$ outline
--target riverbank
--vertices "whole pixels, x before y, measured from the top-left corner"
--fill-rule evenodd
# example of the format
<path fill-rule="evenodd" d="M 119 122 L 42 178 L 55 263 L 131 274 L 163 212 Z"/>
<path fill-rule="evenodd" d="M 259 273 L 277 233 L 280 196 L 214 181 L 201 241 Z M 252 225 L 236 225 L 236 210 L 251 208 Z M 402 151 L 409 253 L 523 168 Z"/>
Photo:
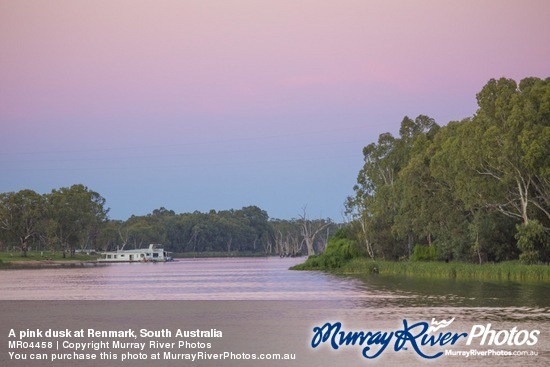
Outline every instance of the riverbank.
<path fill-rule="evenodd" d="M 460 279 L 483 280 L 537 281 L 550 281 L 550 266 L 544 265 L 527 265 L 514 261 L 509 262 L 478 264 L 453 262 L 448 263 L 442 262 L 419 262 L 405 261 L 401 262 L 383 261 L 376 261 L 365 258 L 355 258 L 345 262 L 341 266 L 329 269 L 320 267 L 307 261 L 291 268 L 293 270 L 321 270 L 336 274 L 368 274 L 391 275 L 401 275 L 414 277 Z"/>
<path fill-rule="evenodd" d="M 34 269 L 45 268 L 68 267 L 72 268 L 76 267 L 93 266 L 99 265 L 96 261 L 97 257 L 96 255 L 77 254 L 73 257 L 68 256 L 64 258 L 62 252 L 37 252 L 29 251 L 26 257 L 22 257 L 20 253 L 6 252 L 0 252 L 0 269 Z"/>
<path fill-rule="evenodd" d="M 196 252 L 174 253 L 170 254 L 175 258 L 220 258 L 241 257 L 269 257 L 265 253 L 261 252 L 241 251 L 227 252 Z"/>
<path fill-rule="evenodd" d="M 82 267 L 101 266 L 105 264 L 94 261 L 85 261 L 71 260 L 63 261 L 41 260 L 35 261 L 18 261 L 4 262 L 0 263 L 0 270 L 5 269 L 31 269 L 54 268 L 73 268 Z"/>
<path fill-rule="evenodd" d="M 64 259 L 62 252 L 36 251 L 29 251 L 26 257 L 21 256 L 20 252 L 0 252 L 0 269 L 31 269 L 63 267 L 68 268 L 91 266 L 109 265 L 107 263 L 97 263 L 98 254 L 90 255 L 78 253 L 73 257 L 67 255 Z M 264 253 L 240 251 L 241 252 L 199 252 L 177 253 L 170 254 L 176 259 L 197 258 L 239 258 L 268 257 Z"/>

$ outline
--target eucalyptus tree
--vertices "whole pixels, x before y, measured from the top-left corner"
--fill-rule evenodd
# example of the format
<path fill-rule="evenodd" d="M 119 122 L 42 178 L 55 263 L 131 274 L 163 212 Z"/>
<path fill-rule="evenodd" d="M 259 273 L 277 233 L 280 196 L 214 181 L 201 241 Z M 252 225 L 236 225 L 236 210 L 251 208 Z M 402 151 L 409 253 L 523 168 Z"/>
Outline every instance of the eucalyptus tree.
<path fill-rule="evenodd" d="M 123 245 L 127 245 L 133 248 L 140 248 L 151 243 L 163 243 L 165 238 L 164 233 L 164 222 L 163 220 L 151 215 L 145 216 L 133 216 L 128 219 L 120 229 L 120 235 Z"/>
<path fill-rule="evenodd" d="M 518 227 L 518 245 L 524 254 L 519 257 L 528 262 L 549 261 L 546 249 L 548 242 L 547 238 L 550 228 L 550 79 L 526 78 L 518 84 L 513 80 L 502 78 L 498 80 L 491 79 L 477 95 L 479 109 L 473 118 L 464 122 L 460 129 L 452 148 L 461 162 L 461 166 L 457 176 L 460 180 L 459 193 L 464 202 L 471 208 L 477 207 L 496 211 L 521 223 Z"/>
<path fill-rule="evenodd" d="M 273 227 L 270 225 L 268 213 L 256 206 L 246 206 L 235 212 L 242 222 L 252 229 L 253 233 L 253 238 L 250 250 L 257 251 L 257 248 L 261 246 L 265 250 L 270 246 L 269 244 L 274 235 Z"/>
<path fill-rule="evenodd" d="M 399 141 L 388 132 L 380 135 L 377 143 L 372 143 L 363 148 L 363 154 L 364 164 L 357 177 L 357 182 L 353 189 L 355 194 L 346 200 L 346 210 L 360 225 L 361 232 L 358 236 L 359 240 L 367 254 L 372 258 L 385 253 L 384 249 L 386 242 L 385 237 L 391 236 L 391 227 L 393 223 L 393 215 L 388 215 L 392 208 L 391 197 L 394 183 L 402 163 L 402 157 L 398 149 Z"/>
<path fill-rule="evenodd" d="M 52 220 L 53 224 L 53 230 L 57 239 L 63 247 L 63 253 L 69 250 L 71 256 L 74 256 L 77 243 L 85 243 L 89 241 L 90 237 L 94 237 L 98 234 L 100 225 L 106 221 L 108 210 L 105 206 L 105 199 L 98 193 L 90 190 L 84 185 L 79 184 L 69 187 L 65 187 L 55 190 L 46 196 L 48 204 L 49 216 Z"/>
<path fill-rule="evenodd" d="M 302 210 L 302 214 L 299 216 L 300 218 L 299 222 L 301 227 L 301 234 L 304 242 L 306 246 L 308 252 L 308 256 L 312 256 L 315 255 L 315 249 L 314 245 L 316 237 L 325 229 L 332 224 L 331 219 L 314 221 L 307 219 L 307 211 L 305 206 Z"/>
<path fill-rule="evenodd" d="M 498 80 L 491 79 L 477 96 L 479 108 L 471 123 L 467 125 L 469 139 L 463 143 L 464 154 L 468 167 L 498 190 L 486 190 L 486 184 L 482 193 L 488 205 L 506 215 L 520 220 L 526 226 L 533 217 L 543 216 L 546 223 L 550 222 L 549 196 L 550 192 L 550 107 L 550 79 L 543 80 L 532 78 L 522 80 L 518 86 L 514 80 L 502 78 Z"/>
<path fill-rule="evenodd" d="M 303 240 L 301 236 L 301 227 L 297 220 L 293 219 L 291 220 L 275 219 L 271 219 L 269 224 L 273 229 L 274 233 L 275 253 L 282 257 L 289 256 L 294 257 L 302 254 Z"/>
<path fill-rule="evenodd" d="M 386 258 L 400 257 L 410 253 L 414 235 L 421 226 L 429 243 L 431 234 L 426 220 L 422 223 L 413 223 L 430 216 L 425 213 L 419 217 L 417 207 L 417 194 L 422 192 L 422 185 L 429 181 L 429 173 L 424 162 L 423 152 L 429 144 L 427 134 L 431 137 L 436 133 L 438 126 L 433 119 L 425 115 L 420 115 L 414 120 L 406 116 L 402 120 L 398 138 L 389 133 L 381 134 L 377 142 L 368 145 L 363 149 L 364 163 L 358 175 L 357 183 L 354 187 L 355 195 L 348 198 L 346 204 L 347 213 L 358 223 L 361 230 L 358 238 L 367 254 L 372 258 L 379 256 Z M 408 251 L 402 246 L 406 243 Z M 416 213 L 412 214 L 411 209 L 415 209 Z M 416 153 L 415 160 L 411 160 Z"/>
<path fill-rule="evenodd" d="M 407 163 L 399 173 L 397 182 L 395 186 L 395 195 L 398 208 L 397 209 L 392 230 L 396 237 L 406 239 L 408 255 L 410 257 L 414 239 L 422 239 L 428 246 L 432 246 L 434 237 L 438 237 L 445 213 L 442 206 L 447 201 L 438 183 L 431 174 L 429 166 L 432 154 L 432 143 L 424 133 L 416 137 Z"/>
<path fill-rule="evenodd" d="M 4 234 L 4 238 L 16 240 L 20 247 L 23 258 L 27 256 L 29 240 L 38 235 L 43 218 L 44 210 L 44 200 L 42 196 L 31 190 L 26 189 L 21 191 L 4 193 L 0 194 L 0 229 Z"/>
<path fill-rule="evenodd" d="M 124 225 L 122 220 L 108 220 L 101 226 L 94 249 L 110 250 L 115 249 L 119 244 L 125 245 L 128 240 L 128 232 L 124 230 Z"/>

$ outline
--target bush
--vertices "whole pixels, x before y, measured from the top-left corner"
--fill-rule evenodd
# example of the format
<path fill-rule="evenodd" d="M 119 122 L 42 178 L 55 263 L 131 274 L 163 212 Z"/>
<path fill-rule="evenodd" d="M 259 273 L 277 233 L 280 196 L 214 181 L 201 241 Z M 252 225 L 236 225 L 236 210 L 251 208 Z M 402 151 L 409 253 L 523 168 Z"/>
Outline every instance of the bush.
<path fill-rule="evenodd" d="M 358 257 L 360 253 L 356 241 L 348 238 L 346 230 L 339 230 L 334 236 L 329 239 L 325 252 L 317 256 L 310 256 L 305 263 L 293 267 L 294 270 L 321 270 L 325 269 L 327 270 L 339 268 L 352 259 Z"/>
<path fill-rule="evenodd" d="M 291 266 L 291 270 L 313 270 L 320 269 L 319 261 L 317 255 L 315 255 L 308 257 L 308 258 L 304 263 L 296 265 L 292 267 Z"/>
<path fill-rule="evenodd" d="M 434 246 L 415 245 L 411 259 L 413 261 L 433 261 L 437 260 L 437 250 L 435 246 Z"/>
<path fill-rule="evenodd" d="M 526 224 L 517 225 L 517 233 L 515 237 L 517 241 L 517 247 L 520 249 L 521 253 L 519 257 L 521 262 L 528 264 L 533 264 L 541 262 L 546 262 L 550 261 L 550 236 L 546 233 L 542 224 L 536 220 L 532 220 Z"/>

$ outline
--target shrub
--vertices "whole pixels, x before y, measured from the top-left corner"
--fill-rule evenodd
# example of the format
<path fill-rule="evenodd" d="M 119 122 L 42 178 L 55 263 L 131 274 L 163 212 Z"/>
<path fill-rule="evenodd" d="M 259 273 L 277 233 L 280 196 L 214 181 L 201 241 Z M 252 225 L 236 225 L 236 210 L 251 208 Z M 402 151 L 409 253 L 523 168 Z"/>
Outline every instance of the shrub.
<path fill-rule="evenodd" d="M 517 247 L 520 249 L 521 253 L 519 257 L 521 262 L 528 264 L 532 264 L 542 262 L 546 262 L 550 261 L 550 236 L 546 233 L 542 224 L 536 220 L 532 220 L 526 224 L 517 225 L 517 233 L 515 237 L 517 241 Z"/>
<path fill-rule="evenodd" d="M 359 256 L 360 253 L 357 245 L 355 241 L 347 237 L 347 233 L 343 230 L 339 230 L 334 236 L 329 239 L 325 252 L 317 256 L 310 256 L 304 263 L 291 268 L 295 270 L 336 269 L 341 267 L 350 260 Z"/>
<path fill-rule="evenodd" d="M 435 246 L 434 246 L 415 245 L 411 259 L 413 261 L 435 261 L 437 258 L 437 250 Z"/>

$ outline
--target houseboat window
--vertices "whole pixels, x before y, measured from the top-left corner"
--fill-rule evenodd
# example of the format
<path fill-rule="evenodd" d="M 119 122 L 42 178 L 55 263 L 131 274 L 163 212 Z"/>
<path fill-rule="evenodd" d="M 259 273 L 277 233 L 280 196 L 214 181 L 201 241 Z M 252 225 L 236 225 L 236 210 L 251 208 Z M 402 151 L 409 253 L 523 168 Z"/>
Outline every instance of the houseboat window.
<path fill-rule="evenodd" d="M 142 254 L 141 252 L 140 257 L 143 258 L 144 256 L 143 252 Z"/>
<path fill-rule="evenodd" d="M 153 253 L 153 257 L 155 257 L 155 258 L 159 256 L 159 254 L 157 253 Z"/>
<path fill-rule="evenodd" d="M 125 257 L 125 255 L 123 254 L 119 255 L 122 257 Z"/>
<path fill-rule="evenodd" d="M 110 259 L 111 259 L 111 255 L 107 255 L 107 258 Z"/>

